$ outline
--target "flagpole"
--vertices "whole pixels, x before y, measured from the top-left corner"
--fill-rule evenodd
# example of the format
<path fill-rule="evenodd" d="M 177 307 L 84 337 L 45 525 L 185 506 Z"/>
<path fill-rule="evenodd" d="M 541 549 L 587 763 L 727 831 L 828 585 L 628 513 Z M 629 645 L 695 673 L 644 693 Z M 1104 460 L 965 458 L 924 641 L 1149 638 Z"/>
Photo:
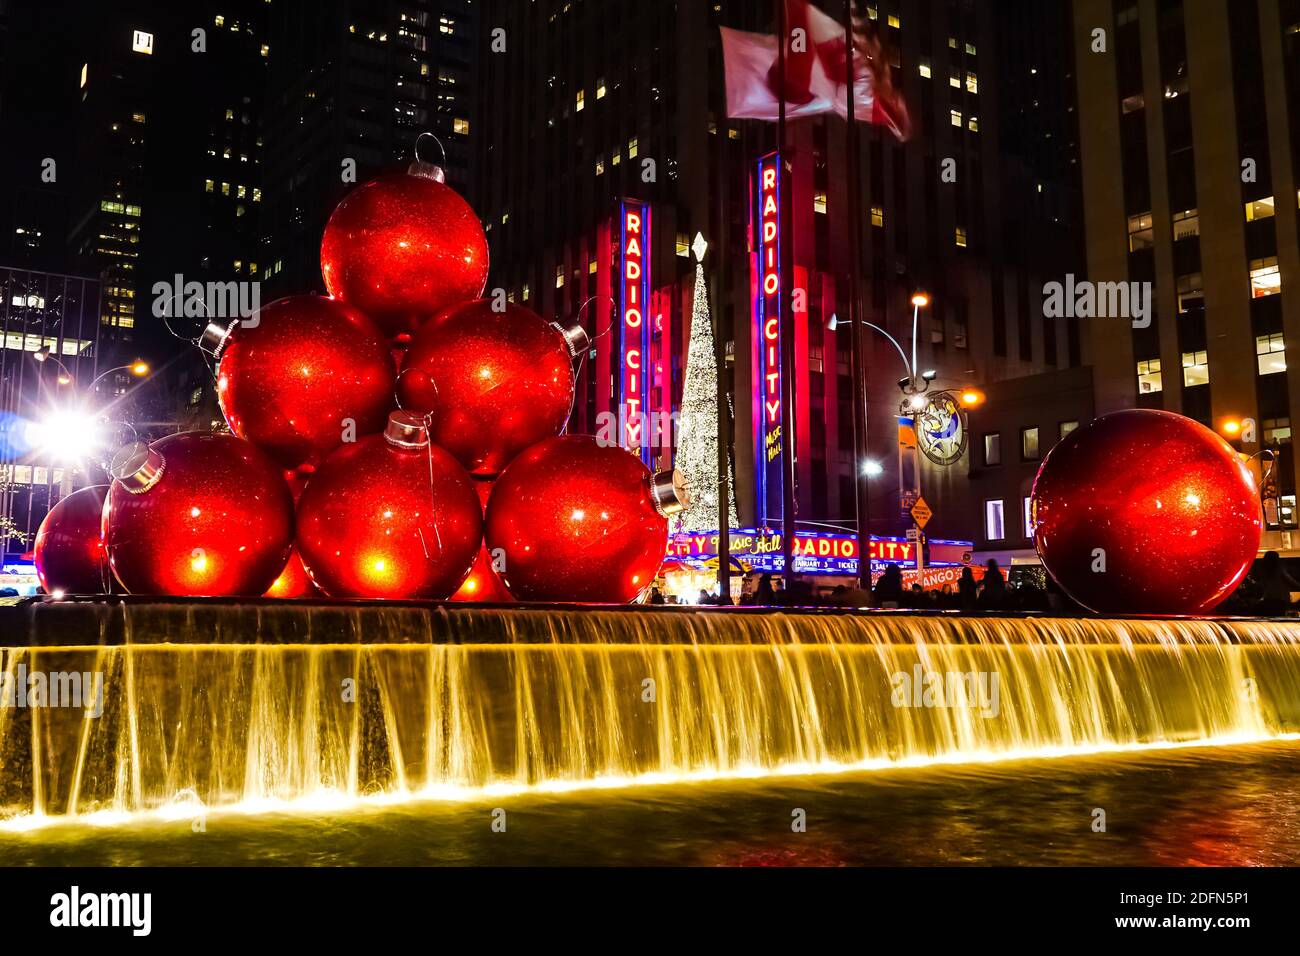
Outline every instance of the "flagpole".
<path fill-rule="evenodd" d="M 860 170 L 860 147 L 857 127 L 854 65 L 853 0 L 844 0 L 845 58 L 847 110 L 846 137 L 846 164 L 848 172 L 848 236 L 849 266 L 847 300 L 850 324 L 850 367 L 853 398 L 851 409 L 853 424 L 853 465 L 855 496 L 855 521 L 858 540 L 858 577 L 860 586 L 869 592 L 871 586 L 870 563 L 870 538 L 869 483 L 864 467 L 868 446 L 867 392 L 863 348 L 863 327 L 859 308 L 860 234 L 862 223 Z"/>
<path fill-rule="evenodd" d="M 777 133 L 781 198 L 779 213 L 780 254 L 782 279 L 780 294 L 781 328 L 780 355 L 782 407 L 781 439 L 782 461 L 782 537 L 783 573 L 787 598 L 792 598 L 795 579 L 793 553 L 796 525 L 794 409 L 794 323 L 793 300 L 794 264 L 791 222 L 792 162 L 786 151 L 787 52 L 790 42 L 786 0 L 777 0 L 779 11 L 778 48 L 780 82 Z"/>

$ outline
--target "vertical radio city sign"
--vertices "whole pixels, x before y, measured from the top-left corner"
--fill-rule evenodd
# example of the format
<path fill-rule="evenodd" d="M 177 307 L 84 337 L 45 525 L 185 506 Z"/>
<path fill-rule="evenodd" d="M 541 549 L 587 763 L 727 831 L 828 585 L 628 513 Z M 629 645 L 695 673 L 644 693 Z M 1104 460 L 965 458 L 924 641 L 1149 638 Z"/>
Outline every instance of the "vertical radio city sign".
<path fill-rule="evenodd" d="M 773 152 L 758 161 L 752 188 L 752 245 L 755 265 L 753 283 L 754 328 L 753 332 L 754 414 L 754 438 L 757 514 L 762 525 L 780 526 L 782 517 L 782 452 L 781 313 L 780 156 Z"/>
<path fill-rule="evenodd" d="M 651 448 L 647 431 L 650 370 L 650 277 L 649 258 L 651 217 L 649 205 L 635 200 L 623 200 L 620 205 L 620 233 L 618 298 L 620 323 L 619 408 L 624 445 L 650 464 Z"/>

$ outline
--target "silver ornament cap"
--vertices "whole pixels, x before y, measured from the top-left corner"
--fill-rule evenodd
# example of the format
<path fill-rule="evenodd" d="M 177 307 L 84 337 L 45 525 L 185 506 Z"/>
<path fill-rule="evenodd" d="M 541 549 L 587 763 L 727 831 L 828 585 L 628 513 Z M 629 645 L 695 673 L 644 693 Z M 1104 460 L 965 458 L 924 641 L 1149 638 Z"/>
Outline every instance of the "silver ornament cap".
<path fill-rule="evenodd" d="M 416 177 L 430 179 L 439 183 L 445 183 L 445 170 L 437 164 L 417 159 L 410 163 L 406 170 L 408 174 Z"/>
<path fill-rule="evenodd" d="M 585 329 L 580 325 L 576 324 L 570 327 L 566 328 L 557 322 L 551 322 L 552 327 L 558 331 L 565 340 L 571 357 L 575 358 L 590 349 L 591 339 Z"/>
<path fill-rule="evenodd" d="M 239 318 L 227 322 L 211 321 L 207 324 L 197 343 L 199 348 L 216 358 L 220 358 L 221 353 L 231 333 L 238 324 Z"/>
<path fill-rule="evenodd" d="M 112 478 L 122 484 L 131 494 L 142 494 L 155 486 L 164 474 L 166 461 L 163 455 L 143 441 L 135 441 L 119 449 L 113 456 L 110 462 L 108 471 Z"/>
<path fill-rule="evenodd" d="M 655 474 L 651 481 L 650 489 L 652 501 L 657 511 L 664 517 L 668 517 L 684 510 L 690 503 L 690 494 L 680 470 L 674 469 Z"/>
<path fill-rule="evenodd" d="M 385 440 L 394 447 L 406 449 L 416 449 L 426 447 L 429 443 L 428 430 L 423 416 L 416 412 L 404 410 L 391 411 L 384 433 Z"/>

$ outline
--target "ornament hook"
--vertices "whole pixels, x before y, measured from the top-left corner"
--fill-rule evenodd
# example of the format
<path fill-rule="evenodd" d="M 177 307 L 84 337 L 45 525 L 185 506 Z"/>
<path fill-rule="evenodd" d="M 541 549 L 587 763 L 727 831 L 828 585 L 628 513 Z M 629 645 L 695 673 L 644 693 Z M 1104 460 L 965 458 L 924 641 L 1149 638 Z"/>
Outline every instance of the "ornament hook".
<path fill-rule="evenodd" d="M 413 146 L 414 160 L 408 169 L 409 174 L 433 179 L 438 182 L 445 182 L 445 169 L 447 158 L 445 147 L 440 139 L 433 132 L 425 131 L 418 135 Z M 431 138 L 437 145 L 442 156 L 441 163 L 434 163 L 421 157 L 420 152 L 420 145 L 425 137 Z"/>

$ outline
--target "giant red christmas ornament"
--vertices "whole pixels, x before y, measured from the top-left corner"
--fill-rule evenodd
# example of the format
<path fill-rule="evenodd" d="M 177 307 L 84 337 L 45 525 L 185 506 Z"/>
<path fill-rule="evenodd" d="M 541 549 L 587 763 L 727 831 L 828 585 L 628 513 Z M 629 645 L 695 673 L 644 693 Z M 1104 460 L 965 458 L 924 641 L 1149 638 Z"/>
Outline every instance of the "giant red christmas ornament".
<path fill-rule="evenodd" d="M 279 468 L 255 446 L 232 435 L 191 432 L 168 436 L 149 445 L 138 441 L 115 454 L 110 470 L 115 479 L 110 487 L 103 515 L 103 536 L 110 566 L 123 587 L 132 594 L 164 594 L 190 596 L 261 596 L 284 569 L 294 538 L 293 500 Z"/>
<path fill-rule="evenodd" d="M 311 477 L 298 504 L 298 548 L 304 564 L 316 585 L 331 597 L 445 599 L 458 589 L 471 568 L 482 542 L 482 508 L 471 478 L 449 453 L 430 443 L 420 416 L 409 412 L 392 412 L 385 432 L 339 448 Z"/>
<path fill-rule="evenodd" d="M 1068 594 L 1097 613 L 1192 614 L 1208 612 L 1229 595 L 1244 577 L 1256 556 L 1262 528 L 1260 498 L 1251 474 L 1226 441 L 1194 420 L 1168 412 L 1137 409 L 1107 414 L 1071 433 L 1052 449 L 1039 470 L 1032 491 L 1031 510 L 1036 548 L 1046 568 Z"/>
<path fill-rule="evenodd" d="M 455 602 L 511 603 L 515 600 L 499 577 L 492 554 L 484 542 L 467 577 L 455 594 L 449 599 Z M 494 483 L 489 480 L 475 480 L 476 491 L 485 510 Z"/>
<path fill-rule="evenodd" d="M 302 563 L 300 555 L 295 547 L 291 553 L 285 567 L 263 596 L 268 598 L 289 599 L 300 599 L 319 595 L 319 591 L 315 586 Z"/>
<path fill-rule="evenodd" d="M 101 536 L 102 513 L 108 485 L 81 488 L 59 500 L 42 521 L 34 539 L 34 561 L 41 586 L 47 593 L 98 594 L 108 591 L 110 577 Z"/>
<path fill-rule="evenodd" d="M 387 339 L 360 311 L 338 300 L 300 294 L 277 300 L 258 310 L 253 317 L 227 325 L 211 324 L 199 344 L 217 357 L 218 400 L 233 433 L 258 445 L 284 467 L 314 466 L 346 439 L 381 431 L 393 401 L 394 372 Z"/>
<path fill-rule="evenodd" d="M 634 601 L 652 582 L 663 561 L 668 538 L 668 516 L 684 507 L 687 499 L 674 471 L 653 475 L 636 456 L 619 447 L 602 444 L 588 435 L 551 438 L 522 452 L 496 481 L 487 508 L 486 535 L 488 549 L 502 549 L 503 579 L 512 594 L 519 600 L 616 603 Z"/>
<path fill-rule="evenodd" d="M 428 413 L 431 440 L 451 452 L 474 476 L 497 475 L 521 450 L 560 433 L 571 410 L 574 394 L 573 356 L 587 349 L 589 339 L 579 325 L 569 331 L 516 304 L 496 312 L 488 299 L 459 304 L 428 321 L 414 337 L 407 352 L 397 389 L 402 407 Z"/>
<path fill-rule="evenodd" d="M 443 182 L 441 168 L 417 160 L 406 173 L 385 174 L 355 189 L 336 207 L 325 228 L 321 248 L 322 271 L 327 291 L 361 309 L 391 335 L 413 331 L 420 322 L 456 303 L 477 298 L 483 292 L 488 272 L 488 250 L 485 233 L 473 210 L 463 198 Z"/>

